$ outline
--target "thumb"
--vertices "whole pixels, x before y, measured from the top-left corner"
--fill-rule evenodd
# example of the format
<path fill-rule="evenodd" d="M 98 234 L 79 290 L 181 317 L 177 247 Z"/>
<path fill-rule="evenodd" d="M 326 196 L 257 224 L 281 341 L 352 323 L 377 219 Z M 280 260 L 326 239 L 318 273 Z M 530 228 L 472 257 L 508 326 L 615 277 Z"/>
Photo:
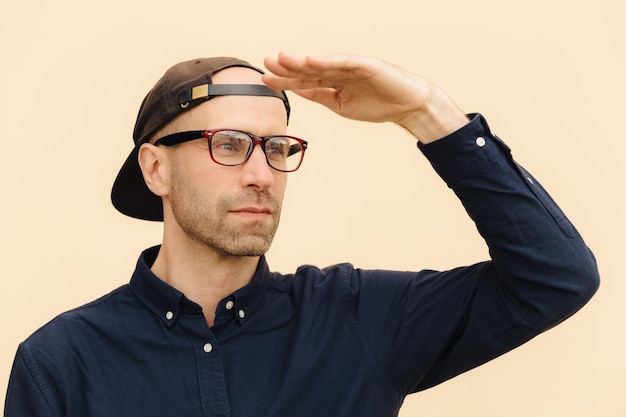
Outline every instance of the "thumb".
<path fill-rule="evenodd" d="M 320 88 L 303 89 L 299 89 L 289 90 L 297 95 L 311 101 L 318 103 L 326 107 L 339 114 L 341 109 L 336 90 L 332 88 L 326 88 L 318 87 Z"/>

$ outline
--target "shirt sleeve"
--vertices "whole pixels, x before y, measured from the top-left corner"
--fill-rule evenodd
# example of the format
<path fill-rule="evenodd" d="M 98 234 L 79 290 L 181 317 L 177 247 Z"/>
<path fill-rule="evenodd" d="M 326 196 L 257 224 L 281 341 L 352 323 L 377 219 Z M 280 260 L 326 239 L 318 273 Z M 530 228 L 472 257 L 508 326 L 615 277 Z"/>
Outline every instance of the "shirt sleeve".
<path fill-rule="evenodd" d="M 22 345 L 18 350 L 14 361 L 9 381 L 5 402 L 4 417 L 58 417 L 61 415 L 55 412 L 50 401 L 50 390 L 40 382 L 36 376 L 37 372 L 32 369 L 28 363 L 28 355 L 25 353 Z"/>
<path fill-rule="evenodd" d="M 499 356 L 564 320 L 583 306 L 597 290 L 599 278 L 594 257 L 575 228 L 534 177 L 513 160 L 508 146 L 491 132 L 484 118 L 473 114 L 471 122 L 457 132 L 427 145 L 418 145 L 435 170 L 458 197 L 488 246 L 492 260 L 448 271 L 397 272 L 356 270 L 346 278 L 345 287 L 350 294 L 348 308 L 355 327 L 371 354 L 372 362 L 400 393 L 406 394 L 428 388 Z"/>

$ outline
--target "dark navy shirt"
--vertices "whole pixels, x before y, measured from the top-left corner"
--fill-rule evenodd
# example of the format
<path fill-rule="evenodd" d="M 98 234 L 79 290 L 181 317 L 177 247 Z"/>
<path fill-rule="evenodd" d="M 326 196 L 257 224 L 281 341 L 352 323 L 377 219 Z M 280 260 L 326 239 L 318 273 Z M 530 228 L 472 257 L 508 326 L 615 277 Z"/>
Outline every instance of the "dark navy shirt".
<path fill-rule="evenodd" d="M 448 271 L 400 272 L 356 269 L 348 263 L 322 269 L 307 265 L 288 275 L 270 272 L 263 257 L 250 283 L 219 302 L 214 326 L 209 328 L 200 307 L 149 271 L 160 247 L 150 248 L 142 254 L 129 284 L 93 302 L 59 316 L 36 332 L 19 346 L 11 375 L 5 408 L 5 417 L 104 417 L 121 416 L 180 417 L 203 416 L 264 417 L 396 416 L 406 395 L 433 386 L 502 354 L 567 318 L 585 304 L 598 287 L 599 280 L 594 258 L 571 223 L 532 176 L 512 160 L 508 147 L 490 132 L 485 120 L 476 114 L 471 123 L 445 138 L 420 148 L 436 170 L 458 196 L 489 246 L 492 260 Z"/>

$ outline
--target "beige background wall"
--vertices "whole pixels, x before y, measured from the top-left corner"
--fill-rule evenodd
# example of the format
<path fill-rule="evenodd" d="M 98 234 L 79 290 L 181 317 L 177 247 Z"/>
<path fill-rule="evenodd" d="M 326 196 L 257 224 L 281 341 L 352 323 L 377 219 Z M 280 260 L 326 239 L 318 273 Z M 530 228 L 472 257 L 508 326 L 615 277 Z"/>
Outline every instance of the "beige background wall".
<path fill-rule="evenodd" d="M 426 76 L 446 90 L 465 111 L 485 113 L 494 131 L 509 143 L 517 159 L 543 181 L 597 254 L 603 278 L 601 290 L 586 308 L 559 327 L 500 359 L 407 400 L 401 416 L 626 416 L 625 280 L 621 268 L 624 261 L 625 206 L 624 191 L 626 148 L 624 134 L 626 54 L 625 6 L 621 0 L 430 1 L 388 0 L 381 2 L 347 1 L 159 1 L 1 0 L 0 7 L 0 263 L 3 272 L 0 282 L 0 390 L 3 395 L 17 344 L 56 314 L 86 302 L 128 281 L 139 251 L 160 241 L 160 225 L 132 220 L 116 213 L 108 201 L 111 182 L 131 147 L 131 132 L 139 103 L 154 81 L 173 63 L 198 56 L 237 55 L 260 65 L 263 57 L 284 50 L 301 54 L 352 52 L 382 57 Z M 348 260 L 359 266 L 397 269 L 448 268 L 485 259 L 486 249 L 463 210 L 414 147 L 414 143 L 396 126 L 363 124 L 340 119 L 328 111 L 292 96 L 294 111 L 290 133 L 310 139 L 311 147 L 302 170 L 291 177 L 283 222 L 269 259 L 273 268 L 287 273 L 302 262 L 323 265 Z M 381 136 L 397 142 L 395 160 L 381 161 L 373 144 Z"/>

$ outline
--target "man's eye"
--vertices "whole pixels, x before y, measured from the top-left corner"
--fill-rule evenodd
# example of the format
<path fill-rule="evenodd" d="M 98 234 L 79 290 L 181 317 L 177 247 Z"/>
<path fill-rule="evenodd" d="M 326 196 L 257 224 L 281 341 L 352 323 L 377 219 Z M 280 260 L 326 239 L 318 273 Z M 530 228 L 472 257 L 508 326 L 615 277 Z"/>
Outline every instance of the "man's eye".
<path fill-rule="evenodd" d="M 214 151 L 225 152 L 246 152 L 249 146 L 250 140 L 233 137 L 223 136 L 216 136 L 212 141 L 212 148 Z"/>
<path fill-rule="evenodd" d="M 235 149 L 235 145 L 231 142 L 219 142 L 213 147 L 220 149 L 220 150 L 231 151 Z"/>
<path fill-rule="evenodd" d="M 287 156 L 287 152 L 289 147 L 287 142 L 282 140 L 274 140 L 267 143 L 265 151 L 266 151 L 266 154 L 270 154 L 283 156 Z"/>
<path fill-rule="evenodd" d="M 274 154 L 278 154 L 280 155 L 285 153 L 284 150 L 285 148 L 281 146 L 271 146 L 267 151 L 270 153 Z"/>

